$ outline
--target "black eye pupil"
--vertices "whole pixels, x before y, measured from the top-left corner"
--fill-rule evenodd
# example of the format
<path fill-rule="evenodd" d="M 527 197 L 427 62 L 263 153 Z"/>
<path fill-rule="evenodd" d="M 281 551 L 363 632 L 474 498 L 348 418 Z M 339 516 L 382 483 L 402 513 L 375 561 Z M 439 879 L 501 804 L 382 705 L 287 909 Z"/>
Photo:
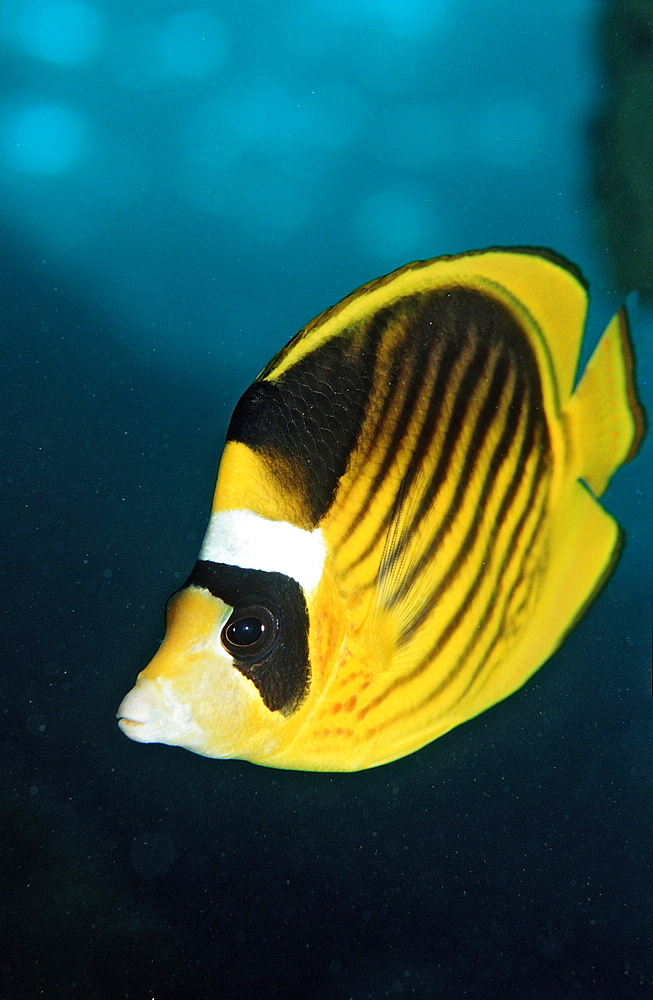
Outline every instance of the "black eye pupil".
<path fill-rule="evenodd" d="M 239 663 L 260 663 L 270 654 L 276 643 L 279 631 L 279 622 L 278 615 L 266 600 L 253 599 L 237 601 L 230 617 L 223 627 L 221 635 L 222 644 L 228 653 Z"/>
<path fill-rule="evenodd" d="M 262 621 L 255 617 L 247 617 L 238 620 L 230 624 L 226 630 L 226 636 L 229 642 L 236 646 L 248 646 L 259 640 L 265 631 L 265 627 Z"/>

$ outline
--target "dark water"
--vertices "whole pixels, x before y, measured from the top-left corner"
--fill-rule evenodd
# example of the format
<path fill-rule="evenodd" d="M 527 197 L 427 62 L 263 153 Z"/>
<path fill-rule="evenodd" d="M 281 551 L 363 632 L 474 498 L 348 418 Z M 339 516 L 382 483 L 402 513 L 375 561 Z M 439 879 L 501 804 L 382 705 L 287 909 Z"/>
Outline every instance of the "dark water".
<path fill-rule="evenodd" d="M 112 998 L 243 997 L 249 1000 L 353 1000 L 387 997 L 642 1000 L 653 992 L 651 860 L 651 441 L 616 478 L 604 501 L 628 532 L 624 554 L 611 582 L 560 651 L 522 692 L 416 754 L 384 768 L 352 775 L 302 774 L 205 759 L 171 748 L 132 744 L 117 731 L 114 710 L 162 636 L 162 604 L 192 567 L 207 519 L 217 463 L 231 406 L 262 364 L 303 323 L 360 282 L 411 258 L 499 243 L 548 243 L 578 261 L 593 282 L 590 339 L 595 340 L 619 300 L 610 282 L 591 199 L 591 120 L 602 100 L 592 32 L 601 7 L 595 4 L 369 3 L 328 6 L 316 0 L 262 16 L 259 5 L 207 4 L 200 15 L 182 4 L 6 4 L 1 26 L 6 52 L 0 123 L 4 155 L 1 248 L 3 594 L 0 629 L 2 647 L 0 997 Z M 643 310 L 634 324 L 642 393 L 651 413 L 651 315 Z"/>

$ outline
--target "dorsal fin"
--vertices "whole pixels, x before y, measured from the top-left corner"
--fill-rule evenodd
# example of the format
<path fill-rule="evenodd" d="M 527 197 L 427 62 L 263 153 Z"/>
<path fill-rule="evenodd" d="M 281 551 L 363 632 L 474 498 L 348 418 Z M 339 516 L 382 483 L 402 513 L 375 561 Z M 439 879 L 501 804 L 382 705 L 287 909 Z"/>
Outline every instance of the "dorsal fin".
<path fill-rule="evenodd" d="M 558 406 L 562 406 L 572 393 L 588 305 L 587 284 L 580 270 L 564 257 L 547 248 L 524 246 L 486 249 L 410 263 L 390 274 L 365 284 L 311 322 L 267 366 L 261 377 L 277 376 L 349 325 L 368 320 L 371 315 L 402 297 L 449 286 L 459 285 L 486 293 L 492 290 L 505 302 L 510 303 L 521 320 L 533 319 L 537 329 L 528 331 L 541 342 L 532 344 L 541 356 L 543 351 L 551 367 Z"/>
<path fill-rule="evenodd" d="M 525 308 L 540 329 L 549 353 L 557 387 L 559 405 L 563 405 L 573 390 L 588 306 L 587 285 L 579 269 L 563 257 L 545 248 L 519 248 L 492 249 L 450 258 L 450 266 L 472 283 L 475 275 L 501 287 L 517 305 Z"/>

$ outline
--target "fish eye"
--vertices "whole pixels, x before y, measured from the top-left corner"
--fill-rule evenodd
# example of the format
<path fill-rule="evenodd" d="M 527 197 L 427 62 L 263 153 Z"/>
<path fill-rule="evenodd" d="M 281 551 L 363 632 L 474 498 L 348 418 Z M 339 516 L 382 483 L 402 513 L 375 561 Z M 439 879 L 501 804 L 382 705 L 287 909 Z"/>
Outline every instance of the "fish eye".
<path fill-rule="evenodd" d="M 233 610 L 221 633 L 222 645 L 236 659 L 257 659 L 267 654 L 275 642 L 279 628 L 278 618 L 270 608 L 260 603 L 240 605 Z"/>
<path fill-rule="evenodd" d="M 238 646 L 248 646 L 259 640 L 263 634 L 265 629 L 264 623 L 258 617 L 249 617 L 240 619 L 232 623 L 228 628 L 225 634 L 231 645 Z"/>

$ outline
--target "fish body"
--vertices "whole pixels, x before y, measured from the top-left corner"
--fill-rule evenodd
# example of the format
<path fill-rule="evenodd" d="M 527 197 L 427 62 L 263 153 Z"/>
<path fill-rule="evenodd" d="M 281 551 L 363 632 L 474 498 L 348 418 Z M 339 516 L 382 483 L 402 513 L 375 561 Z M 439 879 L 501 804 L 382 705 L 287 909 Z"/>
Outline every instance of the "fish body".
<path fill-rule="evenodd" d="M 620 528 L 598 501 L 614 471 L 636 453 L 644 432 L 644 413 L 637 399 L 626 313 L 622 309 L 609 324 L 576 387 L 574 381 L 588 304 L 586 285 L 575 266 L 548 250 L 508 247 L 413 263 L 364 286 L 308 324 L 268 365 L 239 400 L 229 426 L 207 533 L 189 581 L 168 601 L 166 640 L 118 709 L 122 731 L 137 741 L 170 743 L 216 758 L 239 758 L 275 767 L 335 771 L 372 767 L 409 754 L 518 689 L 551 656 L 607 578 L 619 552 Z"/>

